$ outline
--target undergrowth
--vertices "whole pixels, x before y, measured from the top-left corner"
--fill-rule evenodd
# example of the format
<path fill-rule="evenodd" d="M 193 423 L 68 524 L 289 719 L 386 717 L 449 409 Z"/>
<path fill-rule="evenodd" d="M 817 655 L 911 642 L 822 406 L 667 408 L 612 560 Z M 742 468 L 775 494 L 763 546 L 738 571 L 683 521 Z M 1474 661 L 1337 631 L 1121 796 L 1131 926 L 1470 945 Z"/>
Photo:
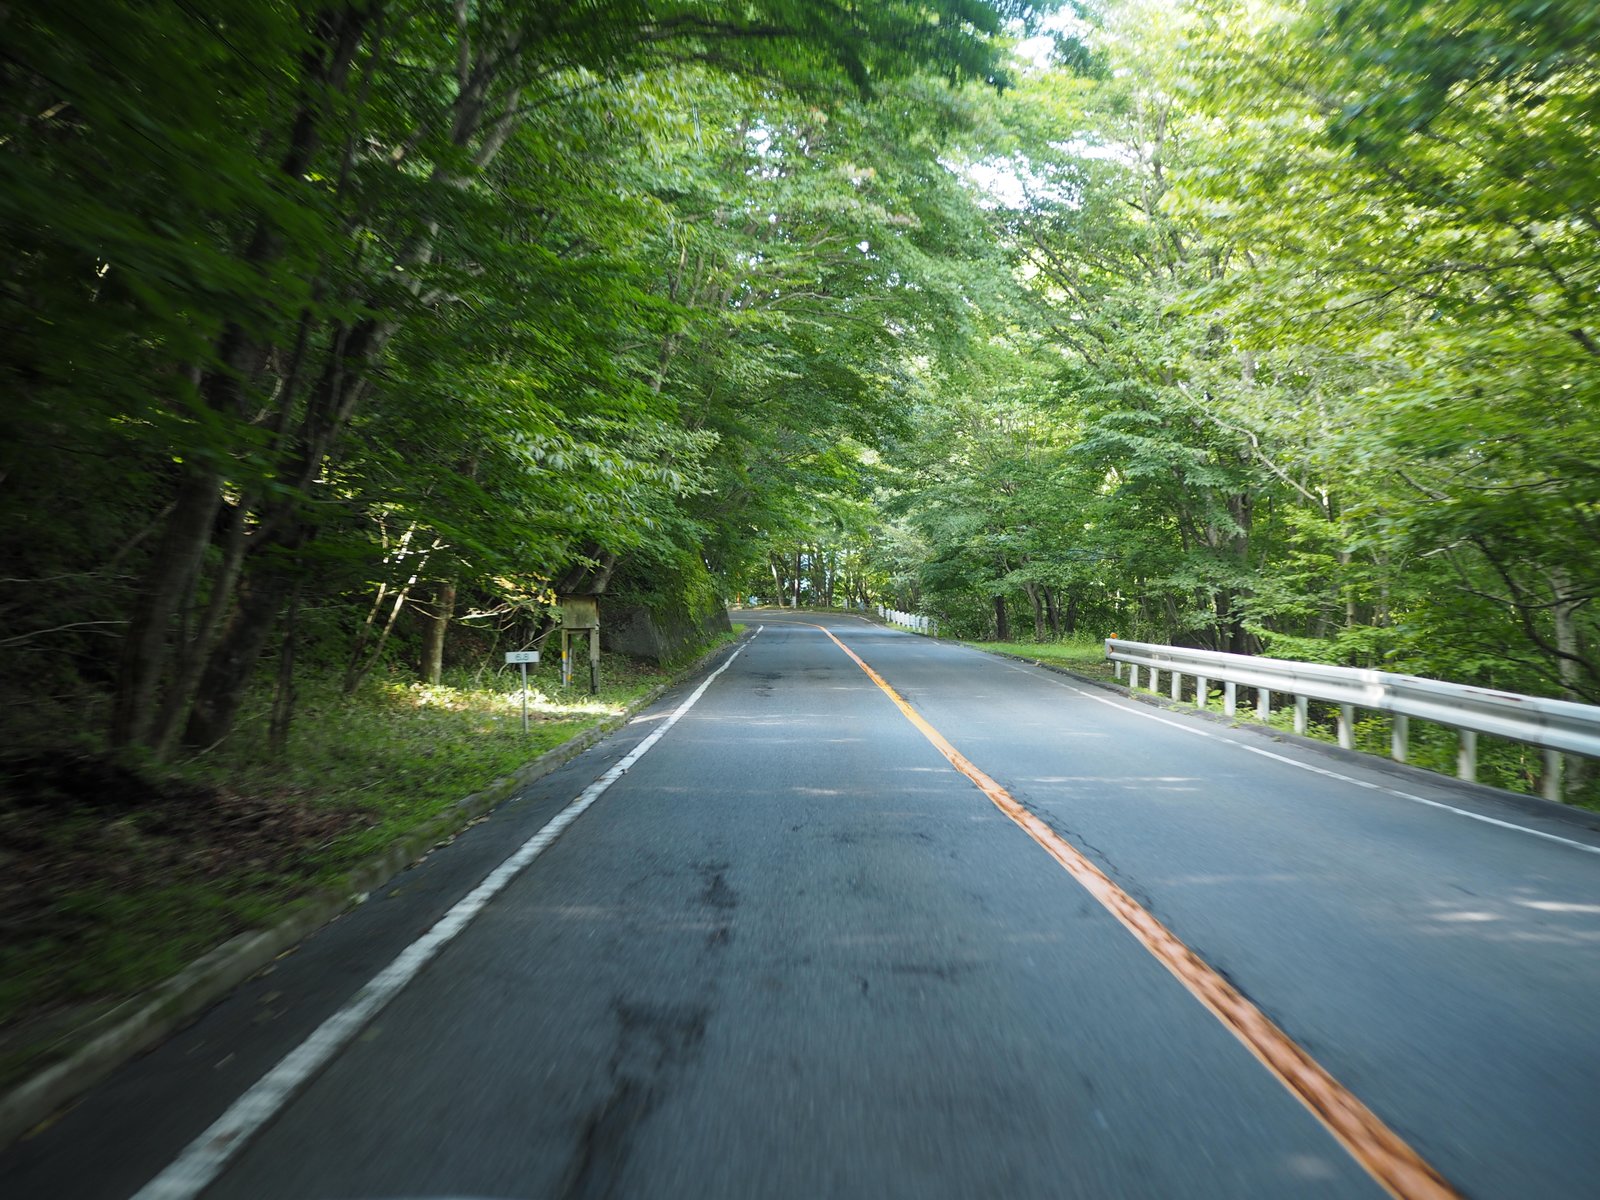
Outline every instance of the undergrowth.
<path fill-rule="evenodd" d="M 1110 664 L 1106 662 L 1103 642 L 1096 640 L 1067 640 L 1056 642 L 972 642 L 966 643 L 979 649 L 1022 657 L 1065 666 L 1098 678 L 1111 678 Z"/>
<path fill-rule="evenodd" d="M 296 713 L 285 753 L 270 754 L 266 732 L 272 699 L 267 686 L 252 694 L 233 737 L 213 750 L 162 769 L 77 748 L 0 764 L 0 1087 L 65 1051 L 83 1023 L 168 977 L 230 936 L 280 920 L 311 895 L 339 888 L 349 872 L 408 835 L 428 827 L 460 800 L 609 717 L 672 676 L 673 671 L 606 654 L 599 695 L 588 695 L 585 679 L 561 688 L 558 655 L 529 671 L 528 732 L 523 733 L 521 679 L 514 667 L 491 673 L 457 672 L 435 686 L 379 676 L 348 697 L 326 675 L 299 679 Z"/>

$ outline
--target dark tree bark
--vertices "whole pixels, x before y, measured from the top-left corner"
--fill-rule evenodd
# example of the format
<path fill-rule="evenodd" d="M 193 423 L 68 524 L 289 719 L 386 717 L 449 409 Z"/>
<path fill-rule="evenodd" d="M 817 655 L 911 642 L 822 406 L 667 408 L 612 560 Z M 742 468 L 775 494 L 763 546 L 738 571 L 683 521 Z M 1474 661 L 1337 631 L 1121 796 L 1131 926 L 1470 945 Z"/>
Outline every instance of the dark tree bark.
<path fill-rule="evenodd" d="M 558 594 L 581 595 L 596 595 L 604 592 L 620 561 L 617 555 L 594 544 L 586 546 L 581 560 L 568 567 L 554 582 L 554 589 Z"/>
<path fill-rule="evenodd" d="M 223 551 L 223 560 L 210 581 L 211 594 L 199 626 L 178 650 L 172 677 L 167 684 L 159 713 L 147 739 L 160 758 L 165 758 L 174 748 L 200 675 L 230 606 L 248 547 L 246 524 L 249 503 L 242 501 L 231 508 Z"/>
<path fill-rule="evenodd" d="M 1031 604 L 1035 642 L 1043 642 L 1045 638 L 1045 617 L 1040 585 L 1032 582 L 1027 582 L 1022 585 Z"/>
<path fill-rule="evenodd" d="M 215 517 L 222 503 L 219 473 L 195 469 L 186 473 L 139 595 L 120 654 L 111 725 L 111 742 L 115 747 L 143 743 L 154 724 L 159 687 L 168 659 L 170 626 L 193 583 L 210 540 Z"/>
<path fill-rule="evenodd" d="M 236 578 L 237 560 L 214 581 L 211 615 L 200 625 L 199 638 L 168 680 L 169 695 L 159 695 L 172 658 L 171 626 L 185 599 L 192 592 L 221 502 L 222 471 L 198 458 L 187 468 L 161 543 L 146 572 L 121 655 L 111 723 L 113 745 L 147 744 L 159 750 L 169 747 L 210 648 L 207 644 L 230 597 Z M 315 16 L 312 45 L 302 60 L 301 86 L 278 170 L 297 187 L 322 145 L 326 94 L 344 89 L 373 11 L 359 7 L 332 7 Z M 196 387 L 208 408 L 227 417 L 239 418 L 270 356 L 269 348 L 232 321 L 219 334 L 214 354 L 215 370 L 194 374 Z M 269 220 L 258 221 L 240 248 L 241 264 L 262 271 L 284 254 L 284 234 Z"/>
<path fill-rule="evenodd" d="M 425 610 L 422 658 L 422 675 L 426 682 L 437 685 L 441 682 L 443 658 L 448 628 L 453 616 L 457 593 L 456 583 L 447 580 L 439 582 L 435 587 L 431 605 Z"/>
<path fill-rule="evenodd" d="M 183 745 L 192 750 L 205 750 L 221 742 L 232 729 L 247 683 L 293 585 L 288 573 L 276 571 L 269 573 L 261 572 L 241 586 L 238 606 L 207 663 L 183 736 Z"/>
<path fill-rule="evenodd" d="M 287 751 L 297 697 L 294 675 L 299 611 L 303 585 L 302 579 L 296 583 L 289 604 L 279 656 L 277 677 L 269 726 L 269 752 L 276 757 L 282 757 Z"/>

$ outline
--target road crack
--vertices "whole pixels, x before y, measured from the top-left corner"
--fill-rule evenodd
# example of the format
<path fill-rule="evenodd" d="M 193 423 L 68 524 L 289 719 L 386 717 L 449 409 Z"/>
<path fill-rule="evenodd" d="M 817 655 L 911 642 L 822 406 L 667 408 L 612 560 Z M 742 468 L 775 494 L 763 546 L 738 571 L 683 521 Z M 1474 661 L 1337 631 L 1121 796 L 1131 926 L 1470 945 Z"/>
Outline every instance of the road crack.
<path fill-rule="evenodd" d="M 619 1194 L 635 1131 L 656 1109 L 670 1089 L 670 1076 L 696 1056 L 704 1037 L 709 1010 L 706 1006 L 656 1005 L 629 1002 L 619 999 L 612 1005 L 618 1028 L 616 1044 L 607 1068 L 612 1088 L 583 1121 L 575 1150 L 559 1194 L 562 1200 L 610 1200 Z"/>

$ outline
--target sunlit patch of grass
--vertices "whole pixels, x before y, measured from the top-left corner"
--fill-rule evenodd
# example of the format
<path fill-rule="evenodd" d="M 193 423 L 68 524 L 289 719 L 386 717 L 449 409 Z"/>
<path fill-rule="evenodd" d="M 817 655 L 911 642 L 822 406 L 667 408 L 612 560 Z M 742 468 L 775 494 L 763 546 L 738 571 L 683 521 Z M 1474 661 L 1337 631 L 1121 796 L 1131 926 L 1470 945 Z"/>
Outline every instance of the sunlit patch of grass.
<path fill-rule="evenodd" d="M 563 690 L 557 660 L 529 673 L 527 732 L 523 732 L 520 672 L 460 673 L 437 685 L 377 677 L 348 697 L 327 678 L 303 677 L 286 754 L 270 754 L 266 735 L 271 696 L 265 687 L 250 698 L 234 735 L 220 746 L 151 778 L 153 797 L 222 793 L 266 805 L 280 832 L 289 814 L 316 815 L 307 832 L 279 839 L 265 853 L 254 831 L 223 822 L 208 827 L 203 848 L 192 831 L 165 828 L 158 799 L 114 819 L 66 804 L 21 810 L 0 806 L 0 847 L 23 836 L 40 866 L 61 865 L 24 898 L 31 908 L 11 915 L 27 934 L 0 945 L 0 1085 L 36 1068 L 69 1045 L 74 1021 L 154 984 L 234 934 L 272 923 L 311 892 L 339 888 L 350 872 L 410 835 L 447 826 L 445 816 L 459 801 L 609 718 L 672 677 L 672 670 L 606 655 L 599 694 L 589 695 L 586 676 Z"/>
<path fill-rule="evenodd" d="M 305 686 L 286 755 L 276 759 L 265 751 L 265 738 L 246 731 L 216 752 L 185 766 L 185 775 L 197 782 L 226 782 L 236 790 L 289 791 L 314 804 L 358 807 L 372 813 L 368 825 L 320 851 L 307 865 L 311 877 L 331 876 L 427 821 L 452 804 L 601 721 L 622 714 L 629 703 L 669 677 L 667 671 L 610 656 L 603 662 L 601 691 L 591 696 L 585 686 L 560 687 L 558 664 L 543 664 L 530 675 L 527 698 L 528 730 L 523 733 L 521 675 L 504 671 L 476 681 L 465 672 L 438 685 L 386 678 L 372 681 L 350 698 L 331 687 Z"/>
<path fill-rule="evenodd" d="M 1103 642 L 1073 639 L 1056 642 L 968 642 L 975 648 L 1023 657 L 1066 667 L 1097 678 L 1112 678 L 1111 664 L 1106 661 Z"/>

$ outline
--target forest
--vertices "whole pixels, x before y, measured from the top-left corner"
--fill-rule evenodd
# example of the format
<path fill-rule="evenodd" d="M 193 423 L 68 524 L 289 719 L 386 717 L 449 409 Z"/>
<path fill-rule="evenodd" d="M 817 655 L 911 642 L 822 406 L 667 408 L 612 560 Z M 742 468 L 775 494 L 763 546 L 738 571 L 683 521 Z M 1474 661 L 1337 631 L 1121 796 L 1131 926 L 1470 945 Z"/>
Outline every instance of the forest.
<path fill-rule="evenodd" d="M 229 754 L 295 759 L 297 699 L 482 680 L 504 650 L 546 644 L 558 592 L 598 591 L 690 625 L 729 600 L 915 609 L 955 635 L 996 641 L 1129 638 L 1369 666 L 1600 703 L 1600 314 L 1600 11 L 1585 0 L 1083 0 L 744 0 L 255 0 L 23 3 L 0 8 L 0 213 L 6 237 L 0 354 L 0 734 L 13 757 L 70 749 L 143 771 L 199 770 Z"/>
<path fill-rule="evenodd" d="M 154 0 L 0 5 L 0 324 L 0 1086 L 66 1053 L 92 1022 L 241 931 L 361 901 L 375 862 L 412 861 L 495 801 L 534 755 L 611 727 L 722 638 L 729 603 L 910 610 L 938 619 L 941 635 L 1098 657 L 1105 636 L 1370 667 L 1600 703 L 1600 169 L 1600 11 L 1587 0 L 740 0 Z M 608 650 L 598 697 L 557 682 L 557 596 L 598 593 L 604 624 L 626 610 L 673 632 L 649 662 Z M 1484 780 L 1534 792 L 1541 762 L 1508 743 L 1485 752 Z M 1573 758 L 1565 798 L 1600 805 L 1600 781 Z M 504 652 L 543 648 L 528 691 L 504 666 Z M 1444 728 L 1413 733 L 1418 763 L 1453 753 Z"/>

